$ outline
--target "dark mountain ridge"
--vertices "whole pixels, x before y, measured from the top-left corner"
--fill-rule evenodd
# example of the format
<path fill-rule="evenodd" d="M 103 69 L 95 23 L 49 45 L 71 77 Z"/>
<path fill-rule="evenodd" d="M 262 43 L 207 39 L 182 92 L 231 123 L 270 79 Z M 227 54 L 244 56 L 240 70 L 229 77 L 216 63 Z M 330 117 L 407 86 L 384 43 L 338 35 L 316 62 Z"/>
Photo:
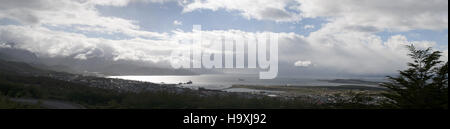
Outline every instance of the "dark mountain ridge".
<path fill-rule="evenodd" d="M 23 64 L 27 64 L 32 67 L 47 70 L 62 72 L 72 73 L 76 74 L 93 73 L 99 73 L 105 75 L 194 75 L 198 74 L 189 70 L 182 69 L 176 70 L 178 69 L 164 68 L 155 66 L 155 64 L 148 63 L 135 61 L 127 61 L 121 60 L 117 61 L 110 58 L 95 57 L 83 60 L 81 59 L 76 59 L 70 56 L 68 57 L 39 57 L 35 54 L 29 51 L 21 49 L 11 48 L 0 48 L 0 59 L 3 60 L 4 65 L 6 65 L 5 61 L 6 62 L 16 62 L 14 63 L 22 62 L 19 66 L 26 66 Z"/>

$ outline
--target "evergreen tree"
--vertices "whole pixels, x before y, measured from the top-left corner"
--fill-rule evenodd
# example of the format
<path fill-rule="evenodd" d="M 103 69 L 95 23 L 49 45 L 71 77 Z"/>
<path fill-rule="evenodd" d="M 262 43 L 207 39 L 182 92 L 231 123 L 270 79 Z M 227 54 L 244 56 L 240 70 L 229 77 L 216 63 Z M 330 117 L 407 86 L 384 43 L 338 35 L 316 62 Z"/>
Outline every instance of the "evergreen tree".
<path fill-rule="evenodd" d="M 384 104 L 393 108 L 412 109 L 448 109 L 448 63 L 442 64 L 443 62 L 439 60 L 441 56 L 441 52 L 437 51 L 433 51 L 429 48 L 424 50 L 419 50 L 417 49 L 412 45 L 408 47 L 410 51 L 409 56 L 413 59 L 413 63 L 408 63 L 409 68 L 403 71 L 399 71 L 400 75 L 397 77 L 388 77 L 389 81 L 388 83 L 383 83 L 382 86 L 388 88 L 390 92 L 382 94 L 390 100 Z"/>

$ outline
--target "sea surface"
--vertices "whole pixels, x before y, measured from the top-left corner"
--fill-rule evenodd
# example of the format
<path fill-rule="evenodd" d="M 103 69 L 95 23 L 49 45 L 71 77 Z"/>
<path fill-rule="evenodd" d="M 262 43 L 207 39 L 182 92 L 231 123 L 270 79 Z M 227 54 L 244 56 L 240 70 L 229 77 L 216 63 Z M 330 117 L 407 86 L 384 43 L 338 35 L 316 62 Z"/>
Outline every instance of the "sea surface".
<path fill-rule="evenodd" d="M 286 77 L 279 77 L 275 79 L 269 80 L 262 80 L 256 75 L 244 75 L 216 74 L 212 75 L 210 74 L 208 75 L 182 76 L 108 76 L 111 78 L 130 80 L 148 82 L 156 83 L 161 84 L 177 84 L 184 83 L 180 86 L 191 88 L 203 88 L 217 90 L 221 90 L 229 88 L 233 85 L 245 85 L 268 86 L 329 86 L 350 85 L 354 85 L 356 84 L 336 83 L 332 83 L 322 80 L 347 79 L 355 79 L 367 81 L 381 82 L 384 78 L 379 77 L 349 78 L 308 78 Z M 191 80 L 192 84 L 185 84 Z M 358 84 L 358 85 L 373 86 L 371 85 Z"/>

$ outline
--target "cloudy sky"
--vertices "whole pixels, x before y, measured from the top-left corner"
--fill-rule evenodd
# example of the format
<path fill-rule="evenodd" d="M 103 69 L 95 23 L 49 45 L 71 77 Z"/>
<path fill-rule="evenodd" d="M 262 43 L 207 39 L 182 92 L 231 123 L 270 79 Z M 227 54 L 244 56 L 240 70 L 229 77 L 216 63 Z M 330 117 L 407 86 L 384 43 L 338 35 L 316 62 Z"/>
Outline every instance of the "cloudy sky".
<path fill-rule="evenodd" d="M 116 60 L 130 60 L 163 63 L 168 61 L 168 56 L 173 49 L 181 44 L 176 41 L 195 34 L 192 30 L 193 24 L 202 25 L 203 32 L 207 35 L 259 35 L 266 32 L 279 34 L 280 75 L 296 74 L 300 75 L 319 74 L 344 74 L 367 75 L 389 74 L 404 68 L 407 61 L 405 44 L 414 44 L 420 48 L 432 47 L 445 53 L 443 60 L 448 60 L 448 0 L 442 0 L 0 0 L 0 47 L 12 47 L 4 44 L 10 42 L 16 43 L 15 47 L 29 50 L 42 57 L 71 57 L 83 60 L 95 57 L 112 58 Z"/>

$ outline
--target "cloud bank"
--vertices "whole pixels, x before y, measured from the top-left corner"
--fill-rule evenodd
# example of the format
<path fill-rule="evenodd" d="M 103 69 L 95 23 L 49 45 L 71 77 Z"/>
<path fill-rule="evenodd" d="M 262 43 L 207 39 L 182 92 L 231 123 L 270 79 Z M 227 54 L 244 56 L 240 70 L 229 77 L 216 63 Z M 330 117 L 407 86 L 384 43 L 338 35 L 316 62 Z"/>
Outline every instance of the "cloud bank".
<path fill-rule="evenodd" d="M 420 48 L 433 47 L 444 51 L 444 60 L 448 60 L 448 46 L 439 46 L 433 41 L 411 41 L 403 35 L 393 35 L 384 40 L 375 33 L 386 31 L 404 32 L 412 30 L 448 30 L 448 0 L 398 0 L 394 1 L 382 0 L 281 0 L 174 0 L 62 0 L 58 1 L 48 0 L 0 0 L 0 19 L 10 19 L 18 22 L 18 24 L 8 25 L 0 25 L 0 41 L 16 43 L 14 47 L 25 49 L 44 57 L 71 57 L 82 60 L 97 57 L 110 58 L 114 60 L 130 60 L 160 62 L 167 62 L 171 51 L 184 46 L 179 41 L 200 33 L 175 30 L 164 33 L 148 30 L 144 30 L 138 25 L 139 21 L 109 16 L 104 16 L 97 10 L 97 6 L 113 6 L 122 7 L 134 2 L 163 4 L 169 2 L 177 2 L 179 6 L 183 8 L 182 14 L 193 13 L 199 10 L 225 10 L 231 13 L 236 13 L 245 18 L 265 21 L 282 22 L 300 22 L 306 18 L 322 18 L 328 21 L 320 27 L 309 25 L 298 28 L 308 29 L 317 28 L 318 30 L 306 35 L 302 35 L 294 33 L 279 33 L 279 47 L 280 63 L 289 65 L 286 69 L 299 70 L 298 67 L 313 68 L 317 70 L 350 74 L 382 74 L 393 73 L 397 70 L 405 68 L 408 59 L 404 45 L 414 44 Z M 230 35 L 245 35 L 258 36 L 264 32 L 249 32 L 229 29 L 231 30 L 221 30 L 201 31 L 207 37 Z M 115 39 L 91 36 L 85 33 L 96 33 L 108 35 L 121 35 L 129 37 L 124 39 Z M 179 20 L 167 24 L 184 25 Z"/>

